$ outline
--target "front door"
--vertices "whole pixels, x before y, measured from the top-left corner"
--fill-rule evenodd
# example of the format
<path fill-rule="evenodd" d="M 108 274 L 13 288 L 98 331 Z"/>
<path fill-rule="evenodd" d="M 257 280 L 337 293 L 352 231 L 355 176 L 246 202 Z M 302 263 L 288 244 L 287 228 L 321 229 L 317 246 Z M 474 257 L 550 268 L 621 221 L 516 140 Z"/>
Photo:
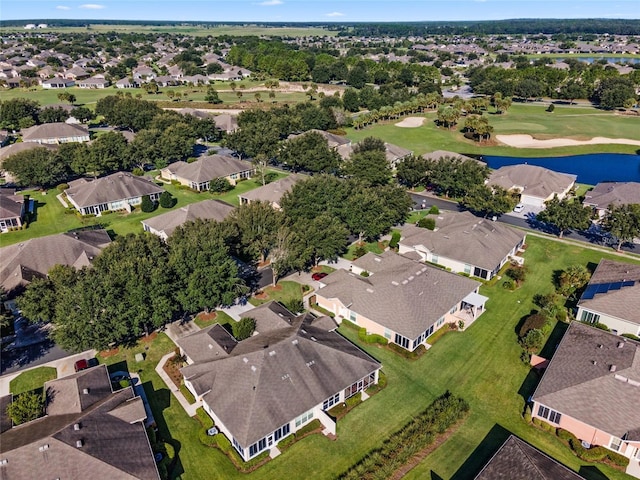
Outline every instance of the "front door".
<path fill-rule="evenodd" d="M 273 435 L 269 435 L 267 438 L 267 445 L 268 447 L 272 447 L 274 442 L 273 437 Z"/>

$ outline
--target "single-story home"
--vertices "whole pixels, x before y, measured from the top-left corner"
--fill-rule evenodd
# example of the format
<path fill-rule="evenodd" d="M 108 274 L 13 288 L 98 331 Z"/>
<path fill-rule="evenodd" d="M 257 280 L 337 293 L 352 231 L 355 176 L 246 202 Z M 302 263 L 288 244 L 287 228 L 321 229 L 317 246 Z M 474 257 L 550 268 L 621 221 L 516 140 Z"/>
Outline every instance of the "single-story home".
<path fill-rule="evenodd" d="M 602 446 L 629 458 L 630 463 L 627 473 L 640 471 L 640 409 L 638 405 L 640 389 L 640 343 L 582 323 L 573 321 L 565 333 L 532 397 L 532 416 L 574 434 L 586 446 Z"/>
<path fill-rule="evenodd" d="M 478 293 L 480 283 L 469 278 L 442 270 L 391 252 L 387 251 L 379 255 L 370 252 L 353 262 L 351 272 L 339 268 L 321 280 L 321 287 L 315 292 L 315 300 L 319 306 L 333 313 L 339 323 L 345 319 L 365 328 L 368 333 L 378 334 L 410 351 L 414 351 L 419 346 L 427 343 L 428 337 L 447 324 L 467 326 L 474 322 L 484 311 L 487 298 Z"/>
<path fill-rule="evenodd" d="M 385 142 L 385 156 L 391 168 L 394 169 L 400 161 L 402 161 L 413 153 L 412 151 L 396 145 Z M 354 146 L 350 143 L 337 146 L 337 151 L 343 160 L 347 160 L 353 152 Z"/>
<path fill-rule="evenodd" d="M 583 205 L 587 207 L 591 207 L 598 215 L 601 219 L 607 213 L 610 205 L 619 206 L 627 204 L 640 204 L 640 183 L 636 182 L 599 182 L 593 189 L 586 192 Z"/>
<path fill-rule="evenodd" d="M 43 144 L 56 144 L 77 142 L 80 143 L 90 141 L 90 135 L 88 130 L 85 126 L 74 124 L 67 124 L 63 122 L 57 122 L 37 125 L 21 130 L 23 142 L 31 142 Z"/>
<path fill-rule="evenodd" d="M 249 162 L 237 159 L 231 156 L 215 154 L 198 158 L 195 162 L 189 163 L 182 161 L 176 162 L 161 170 L 161 177 L 167 180 L 174 180 L 195 190 L 201 191 L 208 190 L 210 186 L 210 181 L 216 178 L 226 178 L 231 185 L 235 185 L 238 181 L 249 178 L 255 173 L 255 167 Z"/>
<path fill-rule="evenodd" d="M 146 66 L 140 66 L 135 68 L 134 68 L 132 73 L 133 75 L 133 79 L 136 80 L 148 81 L 153 79 L 157 77 L 157 75 L 153 69 L 153 68 Z"/>
<path fill-rule="evenodd" d="M 75 85 L 75 81 L 73 80 L 59 77 L 56 77 L 44 80 L 43 80 L 41 84 L 43 89 L 58 89 L 71 87 Z"/>
<path fill-rule="evenodd" d="M 282 210 L 280 203 L 285 193 L 290 192 L 294 185 L 298 182 L 306 178 L 304 175 L 296 174 L 292 174 L 285 177 L 260 187 L 238 195 L 240 204 L 247 204 L 258 201 L 268 202 L 272 207 L 278 210 Z"/>
<path fill-rule="evenodd" d="M 420 260 L 437 264 L 457 272 L 489 280 L 497 274 L 502 266 L 512 259 L 522 263 L 524 259 L 516 255 L 526 241 L 526 234 L 521 231 L 487 219 L 479 218 L 468 212 L 444 211 L 428 218 L 434 218 L 436 226 L 433 230 L 406 223 L 401 229 L 402 236 L 399 243 L 399 254 L 417 254 Z"/>
<path fill-rule="evenodd" d="M 211 199 L 187 205 L 157 216 L 142 221 L 144 231 L 150 232 L 161 237 L 164 241 L 171 235 L 176 228 L 189 221 L 200 219 L 214 220 L 221 223 L 236 207 L 219 200 Z"/>
<path fill-rule="evenodd" d="M 124 78 L 119 80 L 115 83 L 116 88 L 122 89 L 131 88 L 136 88 L 140 86 L 140 83 L 135 79 Z"/>
<path fill-rule="evenodd" d="M 79 88 L 88 89 L 104 89 L 110 85 L 109 81 L 103 77 L 98 76 L 94 76 L 83 80 L 79 80 L 77 84 Z"/>
<path fill-rule="evenodd" d="M 574 472 L 539 450 L 515 436 L 511 434 L 477 476 L 473 480 L 497 480 L 502 479 L 507 480 L 584 480 L 583 477 Z"/>
<path fill-rule="evenodd" d="M 0 268 L 0 284 L 7 293 L 18 290 L 30 283 L 33 278 L 45 278 L 52 267 L 56 265 L 65 265 L 72 266 L 78 269 L 86 266 L 90 266 L 93 260 L 111 241 L 106 230 L 98 229 L 96 230 L 84 230 L 28 239 L 20 243 L 7 246 L 0 248 L 0 257 L 2 261 Z"/>
<path fill-rule="evenodd" d="M 157 201 L 164 189 L 158 186 L 147 178 L 135 176 L 127 172 L 117 172 L 110 175 L 96 179 L 89 179 L 83 178 L 75 180 L 69 183 L 69 187 L 65 192 L 67 200 L 83 215 L 99 215 L 104 211 L 126 210 L 131 212 L 131 207 L 138 205 L 142 202 L 142 197 L 148 195 L 152 201 Z"/>
<path fill-rule="evenodd" d="M 84 480 L 88 478 L 134 480 L 159 480 L 160 476 L 145 428 L 146 413 L 142 398 L 136 395 L 131 386 L 113 392 L 107 366 L 102 364 L 65 377 L 46 382 L 44 386 L 46 401 L 45 407 L 46 415 L 30 422 L 11 428 L 0 435 L 0 466 L 3 478 L 25 479 L 30 478 L 57 478 L 73 480 Z"/>
<path fill-rule="evenodd" d="M 504 166 L 491 172 L 486 184 L 499 186 L 510 192 L 519 193 L 521 197 L 520 202 L 527 205 L 543 208 L 545 202 L 550 200 L 557 196 L 561 201 L 571 190 L 575 184 L 577 176 L 572 174 L 559 173 L 542 167 L 524 164 Z"/>
<path fill-rule="evenodd" d="M 73 67 L 64 71 L 63 76 L 68 79 L 78 80 L 81 79 L 86 78 L 91 75 L 82 68 L 77 66 L 73 66 Z"/>
<path fill-rule="evenodd" d="M 311 129 L 311 130 L 298 134 L 291 134 L 286 138 L 289 140 L 293 139 L 312 132 L 319 134 L 326 139 L 329 148 L 338 150 L 341 146 L 343 148 L 347 146 L 351 145 L 351 140 L 343 136 L 338 135 L 325 131 L 317 129 Z"/>
<path fill-rule="evenodd" d="M 336 433 L 336 422 L 327 414 L 327 410 L 377 383 L 381 364 L 335 331 L 336 325 L 329 317 L 315 318 L 312 314 L 295 315 L 278 303 L 270 302 L 242 314 L 256 320 L 256 330 L 250 338 L 237 342 L 219 323 L 177 340 L 178 346 L 190 365 L 181 369 L 186 387 L 202 402 L 204 410 L 210 415 L 219 431 L 226 436 L 245 462 L 265 451 L 275 452 L 278 442 L 302 428 L 314 419 L 318 419 L 328 433 Z"/>
<path fill-rule="evenodd" d="M 0 189 L 0 233 L 8 232 L 12 228 L 18 228 L 22 226 L 24 221 L 26 211 L 24 197 L 21 195 L 14 195 L 13 191 L 8 189 Z"/>
<path fill-rule="evenodd" d="M 631 334 L 640 336 L 640 265 L 629 264 L 605 259 L 601 259 L 577 305 L 576 319 L 585 322 L 594 324 L 598 323 L 606 325 L 615 334 Z"/>
<path fill-rule="evenodd" d="M 232 133 L 239 129 L 238 124 L 237 117 L 229 114 L 221 114 L 213 117 L 216 127 L 220 130 L 226 133 Z"/>

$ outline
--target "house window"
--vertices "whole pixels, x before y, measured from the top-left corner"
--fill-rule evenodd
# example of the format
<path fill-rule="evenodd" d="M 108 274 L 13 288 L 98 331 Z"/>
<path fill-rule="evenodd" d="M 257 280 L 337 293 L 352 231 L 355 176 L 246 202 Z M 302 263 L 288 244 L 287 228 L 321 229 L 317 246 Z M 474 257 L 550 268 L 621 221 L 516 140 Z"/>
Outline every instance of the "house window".
<path fill-rule="evenodd" d="M 306 423 L 313 418 L 313 410 L 309 410 L 309 411 L 304 413 L 300 416 L 295 419 L 295 424 L 296 428 L 297 428 Z"/>
<path fill-rule="evenodd" d="M 538 412 L 538 416 L 548 420 L 552 423 L 559 424 L 561 420 L 561 413 L 552 410 L 542 405 L 539 405 Z"/>
<path fill-rule="evenodd" d="M 471 265 L 465 264 L 464 267 L 464 273 L 469 274 L 471 274 Z"/>
<path fill-rule="evenodd" d="M 437 264 L 439 259 L 438 255 L 432 254 L 432 263 Z"/>
<path fill-rule="evenodd" d="M 396 333 L 395 336 L 394 342 L 399 345 L 406 349 L 409 349 L 409 339 L 400 335 Z"/>
<path fill-rule="evenodd" d="M 581 321 L 588 323 L 599 323 L 600 315 L 584 310 L 583 311 L 581 317 Z"/>
<path fill-rule="evenodd" d="M 356 382 L 346 389 L 345 390 L 345 400 L 350 397 L 367 388 L 371 384 L 375 383 L 375 373 L 371 373 L 371 374 L 367 376 Z"/>
<path fill-rule="evenodd" d="M 354 322 L 355 324 L 357 321 L 357 313 L 353 311 L 350 311 L 349 316 L 350 321 Z"/>
<path fill-rule="evenodd" d="M 340 395 L 341 394 L 337 393 L 336 394 L 330 397 L 326 400 L 323 402 L 323 406 L 322 409 L 326 411 L 334 405 L 339 402 Z"/>
<path fill-rule="evenodd" d="M 384 333 L 384 337 L 387 339 L 391 339 L 392 337 L 392 333 L 389 329 L 385 328 Z"/>
<path fill-rule="evenodd" d="M 274 433 L 274 441 L 278 441 L 282 438 L 286 436 L 290 433 L 290 424 L 288 423 L 277 429 Z"/>
<path fill-rule="evenodd" d="M 243 448 L 235 438 L 234 436 L 232 439 L 233 447 L 239 452 L 242 457 L 244 458 L 244 450 Z"/>
<path fill-rule="evenodd" d="M 622 444 L 622 440 L 621 439 L 616 437 L 612 437 L 609 448 L 614 451 L 619 452 L 621 448 Z"/>
<path fill-rule="evenodd" d="M 436 326 L 439 327 L 443 324 L 445 320 L 444 317 L 442 317 L 437 321 Z M 454 313 L 455 311 L 455 307 L 453 308 L 454 312 L 450 312 L 450 313 Z"/>

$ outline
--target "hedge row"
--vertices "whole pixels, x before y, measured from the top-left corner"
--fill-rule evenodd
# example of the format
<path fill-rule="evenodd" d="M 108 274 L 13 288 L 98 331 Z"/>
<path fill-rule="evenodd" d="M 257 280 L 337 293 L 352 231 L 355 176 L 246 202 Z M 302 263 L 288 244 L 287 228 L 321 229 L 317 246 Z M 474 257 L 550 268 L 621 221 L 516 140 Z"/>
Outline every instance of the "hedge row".
<path fill-rule="evenodd" d="M 558 428 L 556 432 L 558 437 L 565 440 L 578 457 L 585 461 L 594 462 L 601 462 L 607 460 L 617 466 L 625 467 L 629 464 L 629 460 L 627 457 L 602 446 L 596 446 L 588 449 L 584 447 L 579 439 L 575 435 L 570 432 L 560 428 Z"/>
<path fill-rule="evenodd" d="M 464 400 L 448 392 L 439 397 L 426 409 L 386 440 L 381 447 L 371 451 L 361 460 L 337 478 L 344 480 L 355 480 L 384 479 L 392 477 L 393 473 L 409 461 L 411 457 L 430 445 L 436 440 L 438 435 L 443 433 L 467 415 L 470 407 Z"/>
<path fill-rule="evenodd" d="M 384 337 L 378 334 L 367 334 L 366 328 L 363 327 L 358 330 L 358 336 L 361 341 L 365 343 L 371 344 L 376 343 L 384 346 L 388 344 L 388 340 Z"/>

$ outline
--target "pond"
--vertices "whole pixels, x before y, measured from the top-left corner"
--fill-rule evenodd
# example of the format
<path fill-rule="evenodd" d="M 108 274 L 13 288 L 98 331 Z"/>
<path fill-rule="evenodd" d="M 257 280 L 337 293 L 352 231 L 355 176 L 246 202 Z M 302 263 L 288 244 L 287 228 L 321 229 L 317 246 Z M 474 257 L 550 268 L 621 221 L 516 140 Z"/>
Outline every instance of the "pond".
<path fill-rule="evenodd" d="M 632 64 L 640 63 L 640 59 L 636 56 L 626 57 L 605 57 L 594 55 L 594 56 L 566 57 L 568 58 L 572 58 L 579 61 L 591 64 L 591 63 L 598 62 L 605 59 L 608 64 L 618 63 L 623 64 L 627 63 L 629 64 L 634 63 Z M 555 60 L 561 61 L 565 61 L 567 59 L 563 57 L 554 57 Z"/>
<path fill-rule="evenodd" d="M 563 173 L 576 174 L 578 183 L 593 185 L 603 181 L 634 182 L 640 182 L 640 155 L 603 153 L 572 156 L 531 158 L 496 156 L 483 156 L 482 159 L 490 168 L 495 169 L 508 165 L 527 164 L 539 166 Z"/>

